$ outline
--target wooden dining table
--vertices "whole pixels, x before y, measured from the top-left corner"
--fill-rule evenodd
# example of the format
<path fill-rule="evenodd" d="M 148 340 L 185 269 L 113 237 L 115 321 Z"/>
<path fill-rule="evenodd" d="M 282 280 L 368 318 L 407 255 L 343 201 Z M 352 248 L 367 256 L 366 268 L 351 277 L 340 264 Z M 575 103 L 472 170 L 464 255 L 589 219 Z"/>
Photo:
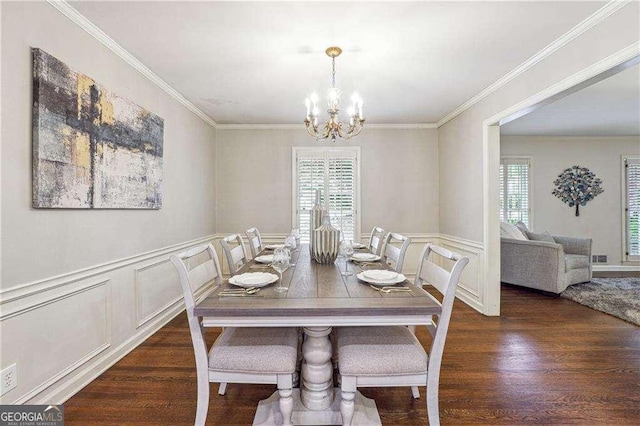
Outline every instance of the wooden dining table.
<path fill-rule="evenodd" d="M 333 327 L 350 326 L 380 326 L 429 324 L 432 315 L 440 315 L 441 306 L 434 297 L 408 280 L 396 285 L 409 287 L 411 291 L 384 293 L 359 280 L 356 275 L 364 268 L 391 269 L 388 265 L 380 262 L 364 265 L 349 261 L 345 265 L 354 275 L 344 277 L 345 260 L 339 260 L 331 264 L 322 264 L 312 261 L 308 245 L 302 244 L 292 252 L 291 261 L 294 265 L 282 274 L 282 282 L 289 290 L 279 293 L 274 291 L 275 284 L 264 287 L 254 295 L 243 297 L 220 297 L 218 292 L 234 287 L 226 281 L 196 305 L 194 313 L 201 318 L 204 327 L 302 327 L 304 338 L 302 346 L 302 363 L 299 389 L 294 389 L 294 411 L 292 419 L 294 424 L 342 424 L 339 408 L 340 392 L 333 384 L 332 344 L 330 336 Z M 374 401 L 358 394 L 355 401 L 356 409 L 354 424 L 381 424 Z M 274 393 L 271 397 L 259 403 L 253 424 L 277 424 L 276 416 L 278 392 Z M 266 272 L 268 267 L 252 260 L 242 267 L 238 273 L 251 272 Z M 259 255 L 272 253 L 264 249 Z"/>

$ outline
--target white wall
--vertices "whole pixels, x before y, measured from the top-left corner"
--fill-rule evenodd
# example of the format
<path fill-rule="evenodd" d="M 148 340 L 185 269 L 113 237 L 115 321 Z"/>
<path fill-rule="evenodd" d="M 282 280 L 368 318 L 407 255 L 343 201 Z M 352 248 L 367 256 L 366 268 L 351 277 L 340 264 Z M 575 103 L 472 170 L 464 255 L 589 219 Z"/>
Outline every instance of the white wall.
<path fill-rule="evenodd" d="M 532 227 L 535 232 L 548 231 L 553 234 L 593 238 L 593 254 L 608 254 L 608 264 L 615 265 L 622 265 L 622 186 L 621 155 L 640 155 L 640 137 L 557 137 L 503 136 L 501 140 L 501 155 L 520 155 L 533 157 L 532 181 L 533 185 L 532 204 L 534 221 Z M 570 208 L 550 193 L 554 189 L 553 182 L 561 171 L 573 165 L 579 165 L 587 167 L 603 181 L 604 192 L 580 209 L 580 217 L 575 217 L 575 208 Z"/>
<path fill-rule="evenodd" d="M 293 146 L 361 146 L 361 232 L 367 235 L 375 224 L 400 233 L 438 233 L 438 150 L 437 131 L 433 129 L 369 129 L 365 127 L 361 134 L 350 141 L 328 142 L 317 142 L 304 129 L 232 130 L 217 130 L 217 165 L 218 175 L 217 228 L 219 233 L 242 232 L 253 225 L 266 233 L 284 233 L 290 231 L 292 222 L 291 213 L 292 174 L 291 154 Z"/>
<path fill-rule="evenodd" d="M 438 129 L 440 185 L 440 230 L 442 234 L 470 240 L 484 245 L 487 237 L 498 242 L 497 231 L 495 236 L 484 236 L 483 197 L 483 122 L 494 115 L 511 107 L 572 75 L 637 42 L 640 31 L 638 2 L 631 2 L 559 49 L 448 122 Z M 499 245 L 486 255 L 486 273 L 492 278 L 483 280 L 483 294 L 477 301 L 483 312 L 496 314 L 500 305 L 488 305 L 489 289 L 499 288 L 499 280 L 494 268 L 499 268 Z M 481 252 L 488 248 L 482 247 Z"/>
<path fill-rule="evenodd" d="M 206 241 L 215 231 L 215 130 L 143 76 L 46 2 L 1 2 L 2 164 L 2 220 L 1 323 L 2 330 L 1 369 L 17 361 L 19 386 L 2 396 L 1 403 L 62 401 L 69 390 L 88 380 L 180 310 L 181 294 L 176 275 L 167 259 L 169 253 Z M 164 164 L 163 207 L 159 210 L 38 210 L 31 208 L 31 138 L 32 82 L 31 47 L 39 47 L 118 94 L 150 110 L 164 119 Z"/>

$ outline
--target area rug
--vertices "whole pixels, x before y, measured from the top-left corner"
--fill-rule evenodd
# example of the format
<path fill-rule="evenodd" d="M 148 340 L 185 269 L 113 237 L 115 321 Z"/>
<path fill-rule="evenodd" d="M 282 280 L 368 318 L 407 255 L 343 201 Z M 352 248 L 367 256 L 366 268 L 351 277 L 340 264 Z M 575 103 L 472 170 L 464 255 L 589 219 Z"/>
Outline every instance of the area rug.
<path fill-rule="evenodd" d="M 562 292 L 561 296 L 596 310 L 601 311 L 624 320 L 640 326 L 640 278 L 593 278 L 591 282 L 582 284 L 572 285 Z"/>

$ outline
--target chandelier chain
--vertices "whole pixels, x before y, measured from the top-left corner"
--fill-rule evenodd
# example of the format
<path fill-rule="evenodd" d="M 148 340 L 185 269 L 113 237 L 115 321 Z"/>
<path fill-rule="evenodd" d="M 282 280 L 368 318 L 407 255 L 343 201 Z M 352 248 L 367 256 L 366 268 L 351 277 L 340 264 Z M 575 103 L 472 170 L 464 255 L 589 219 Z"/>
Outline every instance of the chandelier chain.
<path fill-rule="evenodd" d="M 335 71 L 335 57 L 333 57 L 332 60 L 332 87 L 335 88 L 335 76 L 336 72 Z"/>

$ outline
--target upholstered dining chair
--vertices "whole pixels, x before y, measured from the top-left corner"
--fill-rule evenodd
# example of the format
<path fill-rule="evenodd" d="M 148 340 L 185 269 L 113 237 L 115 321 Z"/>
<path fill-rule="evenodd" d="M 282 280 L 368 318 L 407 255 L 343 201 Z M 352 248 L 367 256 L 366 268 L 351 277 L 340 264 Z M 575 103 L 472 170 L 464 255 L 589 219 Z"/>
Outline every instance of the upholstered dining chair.
<path fill-rule="evenodd" d="M 226 257 L 230 275 L 235 275 L 240 268 L 246 264 L 248 260 L 241 234 L 232 234 L 219 241 Z"/>
<path fill-rule="evenodd" d="M 251 228 L 246 230 L 245 233 L 249 243 L 249 246 L 252 258 L 255 258 L 264 248 L 260 233 L 256 227 Z"/>
<path fill-rule="evenodd" d="M 383 243 L 383 239 L 385 235 L 385 231 L 382 227 L 374 226 L 371 232 L 370 238 L 367 247 L 371 250 L 373 254 L 380 255 L 382 249 Z"/>
<path fill-rule="evenodd" d="M 392 267 L 396 272 L 401 273 L 403 268 L 406 252 L 411 242 L 411 238 L 395 233 L 389 232 L 384 239 L 384 248 L 382 252 L 382 261 Z M 400 246 L 393 245 L 395 244 Z"/>
<path fill-rule="evenodd" d="M 194 292 L 206 285 L 221 285 L 222 275 L 216 252 L 212 245 L 208 244 L 177 255 L 172 255 L 170 259 L 178 273 L 183 293 L 188 321 L 194 349 L 197 373 L 197 405 L 195 426 L 205 425 L 209 402 L 210 382 L 220 383 L 220 395 L 225 393 L 226 383 L 276 384 L 279 392 L 279 408 L 285 425 L 291 425 L 291 414 L 293 409 L 292 386 L 296 366 L 298 339 L 298 331 L 294 328 L 225 328 L 208 351 L 204 337 L 200 319 L 194 315 L 195 300 Z"/>
<path fill-rule="evenodd" d="M 425 317 L 425 322 L 433 338 L 429 355 L 414 335 L 406 326 L 368 327 L 340 327 L 337 332 L 338 358 L 342 394 L 341 409 L 343 425 L 350 425 L 353 418 L 355 393 L 358 387 L 427 386 L 427 409 L 429 422 L 431 426 L 439 425 L 438 391 L 441 362 L 455 297 L 457 285 L 463 270 L 469 262 L 468 258 L 435 245 L 427 244 L 420 257 L 415 284 L 420 286 L 426 283 L 430 284 L 443 295 L 440 314 L 436 324 Z M 428 258 L 434 254 L 454 262 L 450 271 L 439 266 Z M 418 399 L 419 395 L 414 391 L 413 397 Z"/>

